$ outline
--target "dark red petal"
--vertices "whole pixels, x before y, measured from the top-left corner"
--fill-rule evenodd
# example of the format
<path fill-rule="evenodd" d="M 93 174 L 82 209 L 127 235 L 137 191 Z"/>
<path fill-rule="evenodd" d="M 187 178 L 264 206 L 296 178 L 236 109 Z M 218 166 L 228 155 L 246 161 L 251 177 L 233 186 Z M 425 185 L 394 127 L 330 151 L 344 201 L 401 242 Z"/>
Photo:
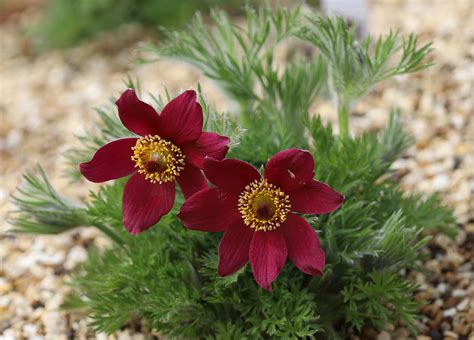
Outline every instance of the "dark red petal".
<path fill-rule="evenodd" d="M 194 143 L 186 144 L 181 146 L 182 150 L 189 159 L 192 164 L 199 168 L 203 168 L 204 164 L 204 159 L 206 156 L 217 160 L 220 160 L 224 158 L 228 150 L 228 145 L 231 140 L 227 137 L 218 135 L 214 133 L 208 132 L 202 132 L 202 133 L 198 140 Z"/>
<path fill-rule="evenodd" d="M 283 235 L 279 229 L 271 231 L 262 231 L 256 232 L 251 242 L 249 256 L 253 275 L 257 283 L 266 290 L 271 291 L 271 284 L 278 276 L 286 261 L 287 255 L 287 247 Z"/>
<path fill-rule="evenodd" d="M 265 178 L 267 178 L 269 182 L 276 185 L 288 193 L 290 191 L 304 186 L 307 182 L 311 181 L 314 175 L 314 161 L 312 156 L 309 151 L 298 149 L 287 149 L 276 154 L 269 160 L 265 168 Z"/>
<path fill-rule="evenodd" d="M 188 198 L 183 205 L 178 216 L 187 229 L 215 232 L 223 231 L 236 221 L 241 218 L 238 209 L 237 197 L 221 191 L 216 188 L 209 188 L 200 191 Z"/>
<path fill-rule="evenodd" d="M 285 223 L 281 226 L 281 230 L 284 236 L 286 243 L 289 257 L 298 269 L 307 274 L 312 275 L 322 275 L 322 270 L 325 263 L 325 254 L 320 245 L 319 239 L 315 231 L 304 218 L 293 214 L 289 214 Z"/>
<path fill-rule="evenodd" d="M 118 109 L 120 119 L 124 126 L 130 131 L 142 136 L 159 134 L 160 122 L 160 118 L 154 108 L 148 104 L 139 100 L 134 90 L 128 88 L 116 102 Z"/>
<path fill-rule="evenodd" d="M 219 253 L 218 274 L 221 276 L 225 276 L 233 274 L 245 265 L 249 258 L 249 251 L 253 236 L 256 232 L 244 224 L 242 219 L 238 219 L 225 233 L 221 240 L 219 248 Z"/>
<path fill-rule="evenodd" d="M 238 194 L 251 182 L 261 178 L 261 177 L 257 169 L 248 163 L 235 159 L 225 159 L 220 161 L 208 158 L 206 158 L 204 162 L 204 172 L 209 181 L 224 191 L 232 192 Z"/>
<path fill-rule="evenodd" d="M 313 180 L 305 186 L 293 191 L 288 195 L 290 196 L 291 210 L 301 213 L 310 214 L 325 214 L 335 210 L 343 203 L 344 197 L 339 193 L 324 183 Z"/>
<path fill-rule="evenodd" d="M 127 176 L 135 171 L 135 164 L 131 158 L 133 153 L 132 148 L 136 144 L 137 138 L 126 138 L 113 141 L 100 147 L 89 162 L 81 163 L 79 167 L 82 175 L 92 182 L 98 183 Z"/>
<path fill-rule="evenodd" d="M 185 198 L 189 197 L 200 190 L 208 188 L 208 184 L 201 170 L 187 162 L 184 168 L 176 179 L 178 183 Z"/>
<path fill-rule="evenodd" d="M 125 186 L 123 197 L 123 222 L 127 230 L 132 234 L 137 234 L 147 229 L 157 223 L 161 217 L 170 211 L 173 205 L 175 196 L 175 187 L 174 182 L 169 182 L 161 184 L 154 184 L 145 179 L 144 175 L 137 173 L 131 177 Z"/>
<path fill-rule="evenodd" d="M 161 136 L 165 139 L 169 140 L 178 145 L 195 141 L 199 138 L 202 130 L 203 122 L 203 116 L 201 106 L 196 100 L 196 95 L 195 91 L 189 90 L 170 101 L 163 109 L 160 115 L 161 131 Z"/>

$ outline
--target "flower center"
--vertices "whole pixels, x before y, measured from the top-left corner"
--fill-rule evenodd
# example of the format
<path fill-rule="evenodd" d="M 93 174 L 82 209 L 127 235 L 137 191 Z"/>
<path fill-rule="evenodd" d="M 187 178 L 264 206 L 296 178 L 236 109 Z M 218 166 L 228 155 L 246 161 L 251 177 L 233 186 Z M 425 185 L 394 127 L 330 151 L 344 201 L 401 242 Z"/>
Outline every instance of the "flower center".
<path fill-rule="evenodd" d="M 153 183 L 161 183 L 173 181 L 180 173 L 184 169 L 185 157 L 179 148 L 170 142 L 161 138 L 155 134 L 154 136 L 148 135 L 138 139 L 135 146 L 132 147 L 133 153 L 132 159 L 135 163 L 135 167 L 138 168 L 138 172 L 145 175 L 145 178 Z"/>
<path fill-rule="evenodd" d="M 268 231 L 276 229 L 286 220 L 287 215 L 290 211 L 291 207 L 289 197 L 279 188 L 272 184 L 270 184 L 264 179 L 254 181 L 245 187 L 245 190 L 239 195 L 238 207 L 245 224 L 256 231 Z"/>

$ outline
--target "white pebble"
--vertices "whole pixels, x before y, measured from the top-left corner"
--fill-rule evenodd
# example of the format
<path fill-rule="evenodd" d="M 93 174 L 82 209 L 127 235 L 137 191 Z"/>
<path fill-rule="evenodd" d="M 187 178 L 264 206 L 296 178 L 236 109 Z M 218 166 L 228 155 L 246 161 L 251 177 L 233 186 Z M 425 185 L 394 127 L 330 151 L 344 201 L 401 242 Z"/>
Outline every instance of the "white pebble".
<path fill-rule="evenodd" d="M 455 289 L 454 291 L 453 289 L 452 296 L 455 297 L 462 297 L 466 296 L 467 292 L 465 290 L 461 289 Z"/>
<path fill-rule="evenodd" d="M 465 310 L 469 303 L 469 298 L 466 298 L 460 302 L 456 307 L 457 310 L 459 311 L 463 311 Z"/>
<path fill-rule="evenodd" d="M 25 324 L 23 327 L 23 329 L 24 335 L 28 337 L 28 339 L 33 339 L 31 338 L 38 339 L 40 338 L 37 333 L 38 329 L 38 325 L 32 324 Z"/>
<path fill-rule="evenodd" d="M 69 252 L 66 261 L 64 265 L 65 269 L 70 270 L 72 270 L 78 264 L 85 261 L 87 258 L 87 252 L 83 247 L 79 246 L 74 246 Z"/>
<path fill-rule="evenodd" d="M 436 175 L 433 180 L 433 190 L 436 191 L 442 191 L 446 190 L 449 186 L 450 182 L 448 176 L 445 174 L 438 174 L 440 175 Z"/>
<path fill-rule="evenodd" d="M 444 294 L 447 290 L 448 289 L 448 285 L 446 283 L 442 282 L 437 285 L 437 289 L 440 294 Z"/>
<path fill-rule="evenodd" d="M 10 328 L 5 330 L 4 331 L 1 338 L 0 339 L 3 340 L 15 340 L 16 338 L 16 333 L 14 329 Z"/>
<path fill-rule="evenodd" d="M 455 316 L 457 312 L 456 308 L 451 308 L 449 309 L 444 311 L 443 314 L 444 317 L 451 317 Z"/>

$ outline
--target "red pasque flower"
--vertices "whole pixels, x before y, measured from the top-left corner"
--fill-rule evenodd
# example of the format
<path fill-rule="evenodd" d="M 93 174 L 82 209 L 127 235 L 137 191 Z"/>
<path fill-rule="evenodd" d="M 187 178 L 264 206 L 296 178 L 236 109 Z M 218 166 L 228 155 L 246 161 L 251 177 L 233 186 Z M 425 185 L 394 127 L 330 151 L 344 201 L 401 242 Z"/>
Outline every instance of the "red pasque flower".
<path fill-rule="evenodd" d="M 322 269 L 325 263 L 325 255 L 315 231 L 305 219 L 293 212 L 308 214 L 324 214 L 335 210 L 342 204 L 344 197 L 324 183 L 314 180 L 314 160 L 308 151 L 296 149 L 288 149 L 274 155 L 268 162 L 264 170 L 263 179 L 256 168 L 245 162 L 234 159 L 215 160 L 206 158 L 204 165 L 204 174 L 216 187 L 202 190 L 188 198 L 182 207 L 178 216 L 188 229 L 215 232 L 225 231 L 219 246 L 219 256 L 218 273 L 222 276 L 232 275 L 250 260 L 253 275 L 257 283 L 266 290 L 271 290 L 271 283 L 277 278 L 288 256 L 300 271 L 310 275 L 322 275 Z"/>
<path fill-rule="evenodd" d="M 142 137 L 136 138 L 125 138 L 113 141 L 101 147 L 94 155 L 91 161 L 80 164 L 80 171 L 90 181 L 98 183 L 127 176 L 133 174 L 125 186 L 123 197 L 123 222 L 127 230 L 132 234 L 138 234 L 158 222 L 162 216 L 169 212 L 174 202 L 175 194 L 175 179 L 186 198 L 208 186 L 201 170 L 206 156 L 222 160 L 228 149 L 229 138 L 210 132 L 202 132 L 203 118 L 201 106 L 196 100 L 196 93 L 190 89 L 169 102 L 159 114 L 149 105 L 139 100 L 133 89 L 127 89 L 116 102 L 120 120 L 127 129 Z"/>

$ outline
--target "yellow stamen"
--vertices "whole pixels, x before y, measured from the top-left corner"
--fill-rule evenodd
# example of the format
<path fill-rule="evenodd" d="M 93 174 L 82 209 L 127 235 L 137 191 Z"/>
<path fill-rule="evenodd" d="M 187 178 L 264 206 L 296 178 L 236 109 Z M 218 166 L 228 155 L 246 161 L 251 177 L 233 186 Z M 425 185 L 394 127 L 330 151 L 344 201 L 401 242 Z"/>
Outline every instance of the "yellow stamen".
<path fill-rule="evenodd" d="M 145 178 L 153 183 L 161 183 L 173 181 L 177 177 L 184 168 L 185 160 L 185 156 L 178 147 L 156 135 L 148 135 L 138 139 L 135 146 L 132 149 L 134 153 L 132 159 L 135 163 L 135 167 L 138 168 L 138 172 L 145 175 Z"/>
<path fill-rule="evenodd" d="M 244 191 L 239 195 L 238 207 L 245 224 L 256 231 L 268 231 L 276 229 L 285 221 L 291 208 L 289 197 L 279 188 L 274 185 L 267 182 L 265 178 L 260 180 L 256 180 L 246 186 Z"/>

